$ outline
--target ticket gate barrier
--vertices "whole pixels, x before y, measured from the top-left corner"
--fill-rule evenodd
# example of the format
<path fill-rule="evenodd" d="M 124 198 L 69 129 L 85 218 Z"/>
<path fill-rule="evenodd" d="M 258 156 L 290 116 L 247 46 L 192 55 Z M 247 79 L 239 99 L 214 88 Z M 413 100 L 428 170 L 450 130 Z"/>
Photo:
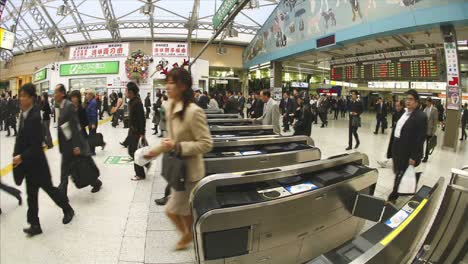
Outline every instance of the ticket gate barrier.
<path fill-rule="evenodd" d="M 235 137 L 237 136 L 231 137 L 233 136 L 225 137 L 213 137 L 213 141 L 214 143 L 223 142 L 233 142 L 251 140 L 257 139 L 258 140 L 268 139 L 275 138 L 280 138 L 287 137 L 289 136 L 275 135 L 260 135 L 258 136 L 243 136 Z M 316 146 L 315 145 L 314 141 L 312 138 L 308 137 L 308 145 Z"/>
<path fill-rule="evenodd" d="M 377 264 L 410 263 L 417 264 L 428 263 L 439 264 L 465 263 L 468 259 L 467 252 L 468 230 L 466 226 L 468 219 L 468 172 L 460 170 L 452 170 L 452 177 L 449 183 L 442 176 L 433 187 L 424 186 L 399 209 L 386 206 L 380 221 L 358 237 L 318 257 L 306 264 L 345 264 L 349 263 L 358 264 L 368 263 Z"/>
<path fill-rule="evenodd" d="M 291 136 L 287 137 L 247 138 L 242 140 L 222 142 L 214 142 L 213 150 L 204 155 L 204 159 L 207 175 L 218 173 L 222 173 L 262 169 L 278 166 L 283 166 L 318 160 L 321 158 L 321 151 L 317 148 L 313 146 L 313 142 L 311 138 L 306 136 Z"/>
<path fill-rule="evenodd" d="M 207 114 L 223 114 L 224 112 L 224 110 L 222 109 L 204 109 L 204 112 Z"/>
<path fill-rule="evenodd" d="M 222 126 L 237 126 L 254 125 L 254 122 L 250 119 L 241 119 L 243 118 L 234 119 L 230 118 L 232 119 L 226 118 L 228 119 L 208 119 L 208 125 L 211 126 L 215 125 Z"/>
<path fill-rule="evenodd" d="M 287 166 L 236 173 L 217 174 L 206 177 L 199 182 L 192 192 L 190 200 L 194 222 L 194 240 L 197 263 L 215 264 L 228 263 L 246 264 L 259 263 L 280 264 L 303 263 L 356 236 L 364 225 L 365 220 L 351 215 L 354 200 L 357 193 L 372 195 L 377 181 L 378 171 L 368 167 L 368 159 L 366 155 L 356 152 L 326 159 Z"/>
<path fill-rule="evenodd" d="M 257 136 L 266 136 L 277 135 L 273 130 L 273 126 L 269 125 L 259 125 L 237 126 L 226 126 L 214 125 L 210 126 L 210 130 L 211 134 L 214 139 L 219 138 L 231 138 L 236 137 Z"/>
<path fill-rule="evenodd" d="M 222 113 L 224 114 L 206 114 L 207 119 L 237 119 L 241 118 L 239 114 L 226 114 Z"/>

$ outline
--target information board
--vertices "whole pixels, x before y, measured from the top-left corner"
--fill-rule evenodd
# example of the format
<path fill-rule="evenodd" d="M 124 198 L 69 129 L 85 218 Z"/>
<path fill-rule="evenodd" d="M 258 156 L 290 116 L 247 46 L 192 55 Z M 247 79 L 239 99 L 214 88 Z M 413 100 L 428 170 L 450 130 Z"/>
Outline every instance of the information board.
<path fill-rule="evenodd" d="M 84 63 L 64 64 L 60 64 L 60 76 L 86 75 L 112 74 L 116 74 L 119 73 L 119 61 L 108 61 L 106 62 L 88 62 Z"/>
<path fill-rule="evenodd" d="M 46 79 L 47 77 L 47 68 L 45 68 L 43 69 L 38 71 L 34 73 L 33 78 L 33 82 L 39 82 Z"/>
<path fill-rule="evenodd" d="M 14 46 L 15 38 L 15 33 L 9 31 L 3 28 L 0 28 L 0 48 L 6 49 L 8 50 L 12 50 Z"/>
<path fill-rule="evenodd" d="M 109 43 L 107 44 L 97 44 L 76 46 L 70 47 L 69 60 L 78 60 L 89 59 L 104 58 L 127 57 L 129 54 L 129 43 Z"/>

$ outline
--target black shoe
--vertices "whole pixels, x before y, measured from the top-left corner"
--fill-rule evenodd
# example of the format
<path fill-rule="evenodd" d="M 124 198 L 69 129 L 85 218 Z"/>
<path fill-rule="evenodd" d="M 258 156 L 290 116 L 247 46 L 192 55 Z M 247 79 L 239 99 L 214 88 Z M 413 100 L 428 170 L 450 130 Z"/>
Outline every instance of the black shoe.
<path fill-rule="evenodd" d="M 161 138 L 163 137 L 163 134 L 162 134 L 157 137 Z"/>
<path fill-rule="evenodd" d="M 155 132 L 151 135 L 157 135 L 159 133 Z"/>
<path fill-rule="evenodd" d="M 325 126 L 323 123 L 320 128 L 324 128 Z"/>
<path fill-rule="evenodd" d="M 75 214 L 73 209 L 71 209 L 66 212 L 64 212 L 64 216 L 62 222 L 63 224 L 67 224 L 70 223 L 74 216 L 74 214 Z"/>
<path fill-rule="evenodd" d="M 353 147 L 349 146 L 344 150 L 351 150 L 352 148 Z"/>
<path fill-rule="evenodd" d="M 425 163 L 429 160 L 428 159 L 427 157 L 423 159 L 422 162 Z"/>
<path fill-rule="evenodd" d="M 372 132 L 377 135 L 379 133 L 377 132 Z"/>
<path fill-rule="evenodd" d="M 42 233 L 42 229 L 41 229 L 40 225 L 32 225 L 28 228 L 24 228 L 23 231 L 25 233 L 30 237 L 32 237 L 36 235 L 38 235 Z"/>
<path fill-rule="evenodd" d="M 358 143 L 355 145 L 355 149 L 357 149 L 360 145 L 360 143 Z"/>
<path fill-rule="evenodd" d="M 155 203 L 160 206 L 162 206 L 166 205 L 167 201 L 168 201 L 168 197 L 166 196 L 155 200 Z"/>
<path fill-rule="evenodd" d="M 461 141 L 462 141 L 465 139 L 463 138 L 458 139 Z"/>
<path fill-rule="evenodd" d="M 121 142 L 119 142 L 119 144 L 126 148 L 127 148 L 127 145 Z"/>
<path fill-rule="evenodd" d="M 104 142 L 102 146 L 101 145 L 102 150 L 104 150 L 107 144 Z"/>
<path fill-rule="evenodd" d="M 17 192 L 19 193 L 15 194 L 16 199 L 17 198 L 19 206 L 23 205 L 22 204 L 22 201 L 21 192 Z"/>
<path fill-rule="evenodd" d="M 98 180 L 97 180 L 96 184 L 93 187 L 91 191 L 91 193 L 94 193 L 99 192 L 102 186 L 102 181 Z"/>

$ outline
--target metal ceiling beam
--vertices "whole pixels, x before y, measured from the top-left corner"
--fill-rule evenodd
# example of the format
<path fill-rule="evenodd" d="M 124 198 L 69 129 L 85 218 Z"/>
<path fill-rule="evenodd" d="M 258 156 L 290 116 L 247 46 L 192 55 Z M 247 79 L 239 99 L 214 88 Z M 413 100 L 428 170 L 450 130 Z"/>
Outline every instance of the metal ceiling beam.
<path fill-rule="evenodd" d="M 412 44 L 404 38 L 398 35 L 395 35 L 391 37 L 393 38 L 393 39 L 404 47 L 408 49 L 411 49 L 412 48 Z"/>
<path fill-rule="evenodd" d="M 1 61 L 3 61 L 7 62 L 12 60 L 13 58 L 13 53 L 10 51 L 2 49 L 1 51 L 0 49 L 0 57 Z"/>
<path fill-rule="evenodd" d="M 43 49 L 44 45 L 40 38 L 38 37 L 28 23 L 27 24 L 23 16 L 19 16 L 21 20 L 23 23 L 22 23 L 18 22 L 18 25 L 20 28 L 22 30 L 27 34 L 29 38 L 33 40 L 34 43 L 35 41 L 36 46 L 41 47 L 39 48 Z M 8 5 L 5 5 L 5 8 L 10 16 L 10 17 L 14 17 L 14 13 L 18 14 L 18 11 L 14 5 L 12 5 L 13 11 L 13 12 L 9 9 Z M 28 32 L 23 26 L 24 23 L 31 33 L 31 35 L 30 35 L 25 32 Z M 17 41 L 19 41 L 19 39 L 14 40 Z"/>
<path fill-rule="evenodd" d="M 83 36 L 87 41 L 91 41 L 91 37 L 89 33 L 84 26 L 84 23 L 79 12 L 78 11 L 77 7 L 74 2 L 74 0 L 63 0 L 64 3 L 69 11 L 70 9 L 73 20 L 74 20 L 77 27 L 81 32 Z"/>
<path fill-rule="evenodd" d="M 113 40 L 118 41 L 122 38 L 121 37 L 119 29 L 119 25 L 114 13 L 112 6 L 112 4 L 110 0 L 99 0 L 105 19 L 106 17 L 106 22 L 107 28 L 111 34 Z"/>
<path fill-rule="evenodd" d="M 257 25 L 257 26 L 261 27 L 263 26 L 259 24 L 259 23 L 249 16 L 242 11 L 240 13 L 248 19 Z"/>
<path fill-rule="evenodd" d="M 49 20 L 52 22 L 52 26 L 49 25 L 44 16 L 40 11 L 37 6 L 38 5 L 42 7 L 43 11 L 47 12 L 43 6 L 39 3 L 37 4 L 36 0 L 32 0 L 29 11 L 32 16 L 40 28 L 46 36 L 56 48 L 63 47 L 66 45 L 66 41 L 60 31 L 47 13 L 45 14 L 49 16 Z M 20 16 L 22 14 L 17 14 Z"/>
<path fill-rule="evenodd" d="M 187 23 L 188 30 L 187 39 L 187 44 L 188 42 L 190 46 L 191 44 L 192 34 L 194 30 L 194 29 L 198 28 L 198 20 L 199 12 L 200 0 L 194 0 L 194 2 L 191 15 L 189 20 Z"/>
<path fill-rule="evenodd" d="M 2 20 L 4 20 L 6 21 L 11 19 L 16 20 L 15 15 L 16 14 L 10 14 L 8 15 L 2 16 Z M 29 11 L 29 10 L 32 5 L 33 4 L 29 4 L 25 6 L 24 5 L 23 9 L 25 12 Z M 44 4 L 51 2 L 57 1 L 55 0 L 41 0 L 43 3 Z M 8 2 L 6 3 L 10 2 L 11 5 L 16 9 L 16 8 L 12 2 L 14 1 L 6 1 Z"/>

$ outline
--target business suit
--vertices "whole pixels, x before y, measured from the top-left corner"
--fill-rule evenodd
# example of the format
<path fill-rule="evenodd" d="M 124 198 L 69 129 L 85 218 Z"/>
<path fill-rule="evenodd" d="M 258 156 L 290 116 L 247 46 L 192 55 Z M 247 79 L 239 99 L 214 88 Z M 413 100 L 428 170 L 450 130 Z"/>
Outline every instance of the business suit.
<path fill-rule="evenodd" d="M 22 162 L 19 166 L 23 169 L 26 182 L 28 208 L 27 217 L 27 221 L 32 225 L 40 225 L 38 214 L 38 194 L 39 188 L 42 188 L 49 196 L 64 212 L 71 211 L 72 209 L 68 202 L 67 196 L 60 192 L 58 188 L 54 187 L 52 183 L 50 169 L 44 152 L 42 148 L 43 137 L 41 124 L 40 109 L 33 107 L 27 114 L 25 118 L 21 114 L 20 124 L 17 138 L 15 144 L 13 156 L 21 155 Z"/>
<path fill-rule="evenodd" d="M 244 109 L 246 100 L 244 96 L 240 96 L 238 100 L 238 106 L 239 104 L 238 111 L 242 118 L 244 117 Z"/>
<path fill-rule="evenodd" d="M 199 106 L 203 109 L 208 109 L 208 105 L 210 101 L 209 97 L 203 94 L 198 98 L 198 103 L 197 101 L 198 106 Z"/>
<path fill-rule="evenodd" d="M 239 112 L 239 108 L 238 110 L 239 104 L 239 103 L 237 99 L 234 96 L 230 96 L 227 101 L 225 107 L 225 113 L 228 114 L 238 114 Z"/>
<path fill-rule="evenodd" d="M 78 115 L 74 108 L 73 104 L 65 98 L 60 105 L 60 111 L 57 128 L 58 128 L 58 132 L 59 150 L 62 155 L 61 170 L 61 181 L 59 185 L 59 189 L 63 194 L 67 195 L 68 179 L 71 173 L 71 165 L 74 155 L 73 150 L 78 147 L 82 156 L 90 156 L 90 150 L 89 145 L 81 131 L 81 127 L 78 119 Z"/>
<path fill-rule="evenodd" d="M 387 105 L 383 102 L 381 103 L 377 103 L 375 106 L 377 123 L 376 126 L 374 133 L 375 134 L 377 134 L 380 127 L 381 125 L 382 127 L 381 128 L 382 134 L 383 134 L 386 127 L 384 126 L 384 122 L 386 122 L 386 118 L 388 113 Z"/>
<path fill-rule="evenodd" d="M 390 159 L 392 158 L 392 147 L 394 135 L 395 130 L 395 126 L 398 121 L 405 112 L 405 111 L 403 108 L 399 111 L 395 111 L 392 116 L 392 130 L 390 139 L 389 144 L 387 150 L 387 158 Z"/>
<path fill-rule="evenodd" d="M 259 99 L 255 99 L 252 104 L 251 111 L 250 116 L 251 114 L 251 118 L 257 118 L 262 116 L 263 114 L 263 108 L 264 102 Z"/>
<path fill-rule="evenodd" d="M 398 138 L 394 136 L 392 146 L 391 156 L 393 161 L 393 170 L 395 174 L 395 180 L 393 190 L 389 197 L 389 200 L 396 200 L 398 197 L 398 188 L 401 178 L 408 167 L 410 159 L 414 160 L 417 167 L 419 165 L 423 156 L 423 148 L 427 130 L 427 117 L 425 113 L 418 109 L 417 109 L 410 113 L 406 113 L 403 115 L 409 115 L 409 117 L 401 128 L 400 137 Z M 397 129 L 399 121 L 398 121 L 395 129 Z M 402 116 L 400 120 L 404 117 Z"/>
<path fill-rule="evenodd" d="M 280 134 L 280 128 L 279 121 L 280 113 L 278 104 L 271 98 L 269 98 L 268 102 L 264 104 L 264 106 L 263 115 L 257 119 L 257 120 L 261 121 L 263 125 L 272 125 L 274 133 Z"/>
<path fill-rule="evenodd" d="M 146 119 L 149 119 L 150 114 L 151 110 L 151 100 L 149 96 L 148 95 L 145 99 L 145 103 L 143 104 L 145 104 L 146 114 Z"/>
<path fill-rule="evenodd" d="M 129 102 L 129 119 L 128 146 L 128 150 L 129 154 L 133 159 L 135 151 L 138 149 L 138 144 L 140 137 L 145 136 L 146 123 L 144 110 L 143 105 L 140 98 L 134 96 Z M 134 164 L 135 173 L 140 179 L 144 179 L 146 176 L 144 168 L 136 164 Z"/>
<path fill-rule="evenodd" d="M 289 125 L 294 118 L 290 118 L 290 114 L 294 114 L 295 109 L 295 105 L 293 100 L 292 99 L 288 97 L 289 98 L 285 98 L 281 99 L 279 106 L 281 114 L 283 117 L 283 126 L 285 131 L 289 131 Z"/>
<path fill-rule="evenodd" d="M 353 135 L 356 141 L 356 149 L 360 144 L 359 136 L 357 132 L 360 125 L 360 115 L 362 114 L 363 110 L 363 106 L 362 102 L 358 99 L 354 101 L 352 100 L 351 99 L 349 106 L 349 112 L 350 112 L 349 116 L 348 147 L 350 149 L 352 148 L 353 140 Z M 355 115 L 350 114 L 355 113 Z"/>
<path fill-rule="evenodd" d="M 466 132 L 466 128 L 468 121 L 468 109 L 464 108 L 466 109 L 463 109 L 461 121 L 462 136 L 460 140 L 463 140 L 467 138 L 468 137 Z"/>
<path fill-rule="evenodd" d="M 425 107 L 424 112 L 427 116 L 427 127 L 426 140 L 426 144 L 425 155 L 424 159 L 426 162 L 429 156 L 429 150 L 428 145 L 431 139 L 436 133 L 438 121 L 438 111 L 435 106 L 431 106 L 431 108 Z"/>
<path fill-rule="evenodd" d="M 47 146 L 48 148 L 52 148 L 53 144 L 51 135 L 50 130 L 50 122 L 51 108 L 49 103 L 47 99 L 42 103 L 42 113 L 43 111 L 42 120 L 42 126 L 44 138 L 44 142 Z"/>

